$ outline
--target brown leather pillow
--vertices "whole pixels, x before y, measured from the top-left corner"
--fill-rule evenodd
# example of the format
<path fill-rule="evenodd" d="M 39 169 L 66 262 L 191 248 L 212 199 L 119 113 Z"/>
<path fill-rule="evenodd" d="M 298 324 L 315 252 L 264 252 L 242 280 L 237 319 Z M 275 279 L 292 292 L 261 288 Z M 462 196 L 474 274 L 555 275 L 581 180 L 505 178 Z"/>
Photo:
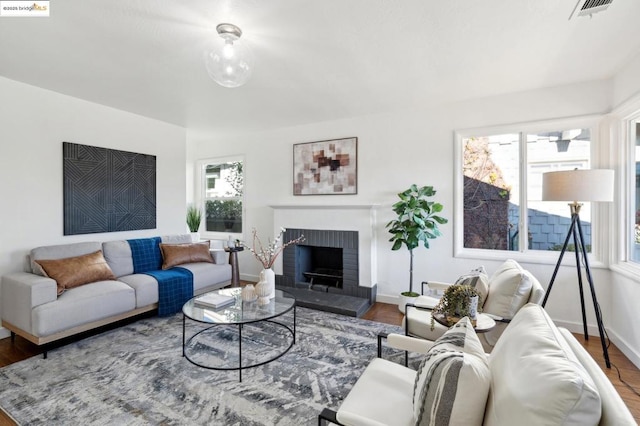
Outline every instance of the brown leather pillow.
<path fill-rule="evenodd" d="M 160 246 L 163 258 L 162 270 L 167 269 L 182 264 L 200 262 L 214 263 L 214 262 L 209 251 L 209 244 L 205 242 L 206 243 L 180 244 L 165 244 L 161 243 Z"/>
<path fill-rule="evenodd" d="M 61 259 L 47 260 L 38 260 L 34 261 L 43 269 L 47 276 L 55 280 L 57 284 L 57 294 L 60 295 L 67 289 L 102 280 L 115 280 L 116 278 L 106 261 L 101 250 L 92 253 L 80 256 Z"/>

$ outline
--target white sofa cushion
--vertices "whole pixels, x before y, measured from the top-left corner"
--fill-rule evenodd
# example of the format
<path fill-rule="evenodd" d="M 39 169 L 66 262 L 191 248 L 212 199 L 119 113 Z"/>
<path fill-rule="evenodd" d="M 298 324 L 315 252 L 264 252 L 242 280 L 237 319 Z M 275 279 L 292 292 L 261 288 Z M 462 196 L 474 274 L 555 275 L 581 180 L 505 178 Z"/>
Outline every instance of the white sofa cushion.
<path fill-rule="evenodd" d="M 337 412 L 337 420 L 341 423 L 347 425 L 394 425 L 398 426 L 413 425 L 414 421 L 411 396 L 416 374 L 413 370 L 387 360 L 376 357 L 367 367 L 345 399 Z M 379 391 L 384 388 L 384 392 Z"/>
<path fill-rule="evenodd" d="M 510 424 L 525 425 L 597 425 L 601 414 L 601 400 L 594 382 L 578 360 L 542 307 L 535 304 L 528 304 L 520 310 L 506 329 L 494 348 L 489 358 L 489 365 L 491 372 L 491 386 L 484 424 L 488 426 Z"/>
<path fill-rule="evenodd" d="M 126 240 L 119 240 L 115 241 L 110 241 L 102 243 L 102 249 L 106 260 L 116 277 L 120 277 L 134 273 L 134 268 L 131 248 L 129 244 Z"/>
<path fill-rule="evenodd" d="M 194 294 L 197 294 L 200 290 L 208 288 L 217 283 L 230 283 L 232 272 L 230 264 L 221 264 L 221 265 L 209 263 L 191 263 L 178 266 L 192 272 L 193 276 L 193 284 Z M 224 285 L 216 285 L 216 287 L 221 287 Z"/>
<path fill-rule="evenodd" d="M 417 425 L 445 424 L 450 425 L 478 425 L 482 424 L 491 378 L 484 352 L 469 319 L 465 317 L 438 339 L 422 361 L 417 372 L 413 395 L 414 418 Z"/>
<path fill-rule="evenodd" d="M 174 235 L 169 235 L 161 236 L 161 242 L 167 244 L 184 244 L 193 243 L 192 239 L 191 234 L 176 234 Z"/>
<path fill-rule="evenodd" d="M 567 329 L 558 328 L 565 341 L 581 364 L 589 374 L 598 390 L 602 404 L 601 416 L 599 424 L 601 426 L 637 425 L 632 415 L 608 377 L 603 373 L 603 369 L 598 365 L 594 359 L 585 349 L 582 345 Z"/>
<path fill-rule="evenodd" d="M 533 283 L 533 277 L 514 260 L 509 259 L 502 264 L 489 279 L 489 294 L 484 306 L 484 311 L 492 314 L 511 319 L 521 307 L 527 303 Z"/>
<path fill-rule="evenodd" d="M 124 283 L 117 281 L 99 281 L 75 288 L 60 295 L 55 302 L 47 303 L 37 306 L 32 311 L 32 333 L 36 336 L 46 336 L 91 322 L 101 320 L 133 310 L 135 306 L 135 294 L 133 289 Z"/>
<path fill-rule="evenodd" d="M 132 274 L 120 277 L 118 280 L 130 286 L 135 290 L 136 308 L 139 308 L 158 303 L 159 297 L 157 280 L 152 276 L 145 274 Z"/>
<path fill-rule="evenodd" d="M 446 332 L 448 328 L 434 320 L 433 329 L 431 329 L 431 311 L 425 310 L 421 310 L 414 308 L 409 308 L 406 316 L 403 320 L 403 327 L 408 330 L 409 336 L 416 336 L 433 341 L 437 340 L 440 337 Z"/>

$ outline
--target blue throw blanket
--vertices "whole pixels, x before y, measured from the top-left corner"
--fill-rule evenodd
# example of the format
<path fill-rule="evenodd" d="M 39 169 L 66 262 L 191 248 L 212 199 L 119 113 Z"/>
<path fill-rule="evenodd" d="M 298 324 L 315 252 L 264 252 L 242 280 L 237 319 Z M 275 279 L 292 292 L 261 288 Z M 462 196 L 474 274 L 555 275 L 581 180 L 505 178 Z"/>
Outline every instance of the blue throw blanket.
<path fill-rule="evenodd" d="M 148 271 L 154 271 L 161 270 L 162 266 L 162 256 L 160 248 L 161 237 L 154 237 L 152 238 L 136 239 L 128 240 L 132 253 L 134 273 L 144 273 Z"/>
<path fill-rule="evenodd" d="M 187 269 L 178 267 L 174 267 L 168 270 L 147 271 L 145 273 L 155 278 L 158 282 L 158 291 L 159 297 L 158 316 L 168 316 L 181 311 L 183 304 L 193 297 L 193 274 Z"/>
<path fill-rule="evenodd" d="M 168 316 L 180 311 L 185 302 L 193 297 L 193 274 L 188 269 L 176 267 L 166 270 L 162 270 L 162 256 L 159 245 L 161 241 L 160 237 L 127 240 L 131 248 L 134 268 L 134 273 L 143 273 L 154 277 L 158 282 L 158 291 L 159 297 L 158 316 Z"/>

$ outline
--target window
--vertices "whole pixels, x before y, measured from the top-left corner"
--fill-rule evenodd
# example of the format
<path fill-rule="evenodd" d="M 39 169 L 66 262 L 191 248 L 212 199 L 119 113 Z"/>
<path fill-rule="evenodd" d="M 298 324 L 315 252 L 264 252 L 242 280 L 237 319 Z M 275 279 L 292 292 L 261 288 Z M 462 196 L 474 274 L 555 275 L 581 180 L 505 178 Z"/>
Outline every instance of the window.
<path fill-rule="evenodd" d="M 629 139 L 631 143 L 631 158 L 632 164 L 628 165 L 632 172 L 630 174 L 633 180 L 631 197 L 633 210 L 630 215 L 632 224 L 630 232 L 631 236 L 629 239 L 630 243 L 628 259 L 633 262 L 640 263 L 640 117 L 636 116 L 635 118 L 629 121 Z"/>
<path fill-rule="evenodd" d="M 203 204 L 203 209 L 205 213 L 205 233 L 217 232 L 227 234 L 240 234 L 243 230 L 243 188 L 244 184 L 243 163 L 242 158 L 225 158 L 201 161 L 199 165 L 201 177 L 200 181 Z"/>
<path fill-rule="evenodd" d="M 458 194 L 456 240 L 457 253 L 476 253 L 480 250 L 523 252 L 534 250 L 541 251 L 560 251 L 571 223 L 571 214 L 566 202 L 542 202 L 542 176 L 545 172 L 577 169 L 587 169 L 591 167 L 591 128 L 583 123 L 571 126 L 564 123 L 529 126 L 530 128 L 457 132 L 460 147 L 457 171 L 462 191 Z M 585 203 L 581 211 L 581 222 L 588 251 L 591 251 L 591 213 L 589 203 Z M 575 250 L 572 243 L 568 250 Z"/>

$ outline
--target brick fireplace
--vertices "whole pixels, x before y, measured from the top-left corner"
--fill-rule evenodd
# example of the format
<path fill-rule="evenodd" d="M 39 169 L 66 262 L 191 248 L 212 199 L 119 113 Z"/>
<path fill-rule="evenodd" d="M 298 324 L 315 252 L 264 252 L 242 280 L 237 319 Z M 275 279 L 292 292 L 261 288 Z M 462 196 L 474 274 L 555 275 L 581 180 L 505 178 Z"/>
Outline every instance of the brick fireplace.
<path fill-rule="evenodd" d="M 299 305 L 352 316 L 361 316 L 375 301 L 377 287 L 373 281 L 376 272 L 373 266 L 373 229 L 375 225 L 375 212 L 371 206 L 272 206 L 276 211 L 274 217 L 274 226 L 287 228 L 283 240 L 288 241 L 304 235 L 305 241 L 300 244 L 287 247 L 281 257 L 281 268 L 276 267 L 276 285 L 283 290 L 293 293 Z"/>

